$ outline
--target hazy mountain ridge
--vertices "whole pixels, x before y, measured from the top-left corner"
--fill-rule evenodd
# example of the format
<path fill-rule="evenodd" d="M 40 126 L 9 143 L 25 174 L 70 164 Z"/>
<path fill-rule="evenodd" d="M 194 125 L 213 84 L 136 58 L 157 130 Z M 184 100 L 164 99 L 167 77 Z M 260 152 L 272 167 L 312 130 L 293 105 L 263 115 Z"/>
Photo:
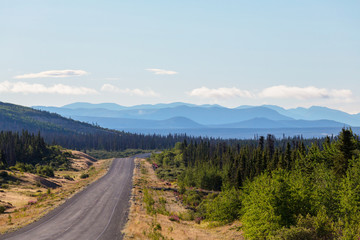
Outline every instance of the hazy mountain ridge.
<path fill-rule="evenodd" d="M 266 129 L 279 128 L 310 128 L 325 127 L 323 126 L 330 127 L 345 127 L 350 125 L 330 120 L 282 120 L 276 121 L 265 118 L 256 118 L 244 121 L 235 123 L 220 125 L 215 125 L 211 127 L 228 128 L 262 128 Z"/>
<path fill-rule="evenodd" d="M 291 118 L 280 114 L 274 110 L 262 107 L 256 107 L 244 109 L 234 109 L 217 106 L 194 106 L 180 105 L 180 106 L 152 109 L 133 109 L 133 108 L 115 111 L 101 108 L 90 108 L 92 109 L 85 108 L 73 109 L 58 107 L 47 107 L 37 106 L 33 108 L 50 112 L 54 112 L 64 116 L 74 118 L 82 116 L 93 117 L 127 118 L 133 119 L 164 120 L 176 117 L 185 117 L 202 125 L 219 124 L 225 124 L 248 120 L 259 117 L 265 117 L 271 120 L 291 120 Z"/>
<path fill-rule="evenodd" d="M 281 107 L 273 105 L 264 105 L 262 106 L 270 108 L 276 111 L 285 116 L 298 120 L 331 120 L 345 123 L 349 125 L 356 126 L 360 126 L 360 114 L 351 114 L 338 110 L 325 107 L 318 106 L 314 106 L 307 108 L 300 107 L 291 109 L 285 109 Z"/>
<path fill-rule="evenodd" d="M 341 111 L 328 108 L 315 106 L 308 108 L 285 109 L 281 107 L 273 105 L 251 106 L 240 106 L 236 108 L 228 108 L 217 105 L 199 105 L 177 102 L 174 103 L 149 105 L 149 104 L 127 107 L 112 103 L 91 104 L 89 103 L 75 103 L 66 105 L 62 107 L 49 107 L 37 106 L 33 108 L 57 113 L 74 119 L 91 123 L 96 123 L 104 127 L 116 129 L 141 128 L 165 129 L 180 128 L 268 128 L 305 128 L 328 127 L 360 126 L 360 114 L 349 114 Z"/>
<path fill-rule="evenodd" d="M 197 123 L 187 118 L 183 117 L 176 117 L 164 120 L 154 120 L 140 119 L 118 118 L 96 117 L 76 116 L 75 118 L 80 121 L 87 122 L 87 123 L 96 124 L 106 128 L 111 128 L 119 130 L 126 129 L 137 128 L 151 129 L 155 128 L 160 129 L 170 129 L 187 128 L 185 129 L 194 128 L 205 128 L 206 126 Z"/>

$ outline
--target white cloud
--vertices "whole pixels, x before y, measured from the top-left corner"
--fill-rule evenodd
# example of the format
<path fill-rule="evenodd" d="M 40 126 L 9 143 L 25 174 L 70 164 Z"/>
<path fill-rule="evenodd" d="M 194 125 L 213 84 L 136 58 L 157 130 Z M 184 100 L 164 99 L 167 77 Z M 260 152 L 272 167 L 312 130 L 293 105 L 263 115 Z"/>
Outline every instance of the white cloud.
<path fill-rule="evenodd" d="M 279 86 L 274 86 L 267 88 L 263 90 L 258 94 L 260 98 L 282 98 L 284 99 L 289 98 L 293 98 L 301 100 L 310 99 L 325 99 L 329 98 L 350 100 L 352 96 L 351 90 L 343 89 L 333 89 L 317 88 L 312 86 L 306 87 L 297 87 L 281 85 L 277 85 Z"/>
<path fill-rule="evenodd" d="M 312 86 L 306 87 L 296 87 L 292 86 L 278 85 L 279 86 L 274 86 L 258 91 L 254 91 L 242 90 L 234 87 L 232 88 L 216 88 L 212 89 L 205 87 L 197 88 L 192 90 L 188 95 L 193 96 L 204 98 L 229 99 L 227 98 L 245 98 L 262 99 L 266 98 L 279 99 L 296 99 L 300 100 L 323 99 L 334 99 L 340 101 L 344 101 L 348 102 L 352 101 L 352 91 L 347 89 L 333 89 L 317 88 Z"/>
<path fill-rule="evenodd" d="M 228 98 L 241 97 L 250 98 L 254 95 L 250 92 L 245 90 L 241 90 L 237 88 L 233 87 L 234 88 L 224 88 L 210 89 L 206 87 L 200 87 L 202 88 L 197 88 L 192 90 L 189 94 L 190 96 L 194 96 L 204 98 L 221 98 L 223 99 Z"/>
<path fill-rule="evenodd" d="M 178 72 L 169 70 L 159 69 L 144 69 L 146 70 L 155 73 L 153 74 L 162 75 L 171 75 L 178 74 Z"/>
<path fill-rule="evenodd" d="M 156 97 L 160 95 L 152 90 L 142 90 L 137 88 L 135 89 L 130 89 L 128 88 L 122 89 L 113 85 L 109 84 L 104 84 L 101 89 L 101 91 L 108 92 L 116 93 L 127 94 L 132 96 L 136 95 L 134 96 L 152 97 Z"/>
<path fill-rule="evenodd" d="M 89 88 L 84 87 L 68 86 L 70 85 L 56 84 L 54 85 L 49 87 L 42 84 L 39 84 L 35 83 L 31 84 L 24 82 L 16 82 L 14 83 L 7 81 L 3 82 L 0 82 L 0 92 L 7 93 L 13 93 L 32 94 L 36 94 L 45 93 L 52 94 L 73 95 L 77 95 L 96 94 L 97 92 L 96 90 Z"/>
<path fill-rule="evenodd" d="M 82 70 L 48 70 L 50 71 L 45 71 L 37 73 L 32 73 L 14 76 L 15 79 L 23 79 L 42 78 L 61 78 L 78 76 L 82 76 L 88 74 L 86 71 Z"/>

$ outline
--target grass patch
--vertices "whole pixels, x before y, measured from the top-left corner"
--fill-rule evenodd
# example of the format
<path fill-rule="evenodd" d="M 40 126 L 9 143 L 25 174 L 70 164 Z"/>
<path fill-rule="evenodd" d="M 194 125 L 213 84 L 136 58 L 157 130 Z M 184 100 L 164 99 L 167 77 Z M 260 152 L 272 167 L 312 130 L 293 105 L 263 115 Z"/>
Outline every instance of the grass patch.
<path fill-rule="evenodd" d="M 146 212 L 151 215 L 157 214 L 156 213 L 156 211 L 154 207 L 155 201 L 152 196 L 148 189 L 146 188 L 144 188 L 144 195 L 143 200 L 145 204 Z"/>

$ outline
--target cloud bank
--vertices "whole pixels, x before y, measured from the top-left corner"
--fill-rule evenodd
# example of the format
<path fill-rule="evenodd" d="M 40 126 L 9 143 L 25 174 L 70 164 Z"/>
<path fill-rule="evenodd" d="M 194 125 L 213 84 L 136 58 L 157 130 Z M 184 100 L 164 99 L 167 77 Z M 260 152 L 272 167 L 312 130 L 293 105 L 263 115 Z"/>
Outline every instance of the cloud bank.
<path fill-rule="evenodd" d="M 15 79 L 24 79 L 43 78 L 64 78 L 69 77 L 82 76 L 88 74 L 86 71 L 82 70 L 48 70 L 50 71 L 45 71 L 37 73 L 32 73 L 14 76 Z"/>
<path fill-rule="evenodd" d="M 212 89 L 205 87 L 200 87 L 202 88 L 197 88 L 192 90 L 189 94 L 190 96 L 194 96 L 204 98 L 221 98 L 223 99 L 237 97 L 251 98 L 252 94 L 248 91 L 239 89 L 234 87 L 232 88 L 222 88 Z"/>
<path fill-rule="evenodd" d="M 97 92 L 96 90 L 89 88 L 84 87 L 68 86 L 70 85 L 56 84 L 54 85 L 49 87 L 42 84 L 33 83 L 33 84 L 28 83 L 24 82 L 16 82 L 14 83 L 7 81 L 0 83 L 0 93 L 11 93 L 34 94 L 38 94 L 43 93 L 52 94 L 73 95 L 77 95 L 96 94 Z"/>
<path fill-rule="evenodd" d="M 289 99 L 307 100 L 316 99 L 336 99 L 340 100 L 351 101 L 352 97 L 352 91 L 347 89 L 333 89 L 317 88 L 313 86 L 305 87 L 297 87 L 293 86 L 277 85 L 279 86 L 274 86 L 258 91 L 254 91 L 242 90 L 234 87 L 232 88 L 215 88 L 211 89 L 206 87 L 197 88 L 188 93 L 188 95 L 197 97 L 206 98 L 213 98 L 222 99 L 239 97 L 242 98 L 251 98 L 264 99 L 262 98 Z"/>
<path fill-rule="evenodd" d="M 109 84 L 104 84 L 101 89 L 101 91 L 115 93 L 127 94 L 133 96 L 152 97 L 157 97 L 160 95 L 152 90 L 142 90 L 137 88 L 133 89 L 129 89 L 129 88 L 122 89 L 116 86 Z"/>
<path fill-rule="evenodd" d="M 146 70 L 155 73 L 153 74 L 162 75 L 173 75 L 178 74 L 178 72 L 169 70 L 159 69 L 154 69 L 150 68 L 152 69 L 144 69 Z"/>
<path fill-rule="evenodd" d="M 317 88 L 312 86 L 306 87 L 300 88 L 302 87 L 294 87 L 282 85 L 270 87 L 263 90 L 259 93 L 259 97 L 264 98 L 284 98 L 282 99 L 291 98 L 295 98 L 300 100 L 311 99 L 323 99 L 329 98 L 344 99 L 348 99 L 352 97 L 352 93 L 351 90 L 343 89 L 333 89 Z"/>

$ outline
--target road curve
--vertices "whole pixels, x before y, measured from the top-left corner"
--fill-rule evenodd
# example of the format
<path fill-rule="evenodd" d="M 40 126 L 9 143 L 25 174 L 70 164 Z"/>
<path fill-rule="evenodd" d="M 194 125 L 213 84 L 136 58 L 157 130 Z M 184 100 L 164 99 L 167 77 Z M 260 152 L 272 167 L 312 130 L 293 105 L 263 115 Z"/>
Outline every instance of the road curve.
<path fill-rule="evenodd" d="M 134 157 L 128 158 L 119 158 L 114 160 L 107 174 L 103 177 L 80 192 L 60 206 L 39 220 L 15 232 L 0 236 L 0 239 L 15 240 L 76 240 L 114 240 L 123 238 L 121 231 L 126 223 L 127 219 L 132 183 L 132 177 L 134 165 Z M 146 157 L 146 155 L 138 155 L 138 157 Z"/>

